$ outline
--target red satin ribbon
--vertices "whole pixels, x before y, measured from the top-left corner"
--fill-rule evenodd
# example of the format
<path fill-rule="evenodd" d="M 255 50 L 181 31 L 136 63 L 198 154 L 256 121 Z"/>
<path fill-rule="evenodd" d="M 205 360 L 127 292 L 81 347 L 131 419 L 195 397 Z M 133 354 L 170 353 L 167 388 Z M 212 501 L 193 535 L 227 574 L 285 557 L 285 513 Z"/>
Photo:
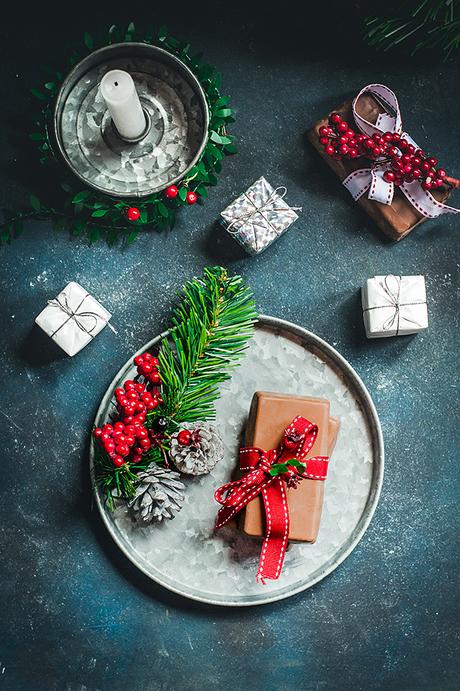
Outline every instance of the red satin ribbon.
<path fill-rule="evenodd" d="M 318 432 L 318 426 L 298 415 L 285 430 L 279 449 L 267 451 L 257 448 L 241 448 L 240 453 L 240 469 L 248 472 L 239 480 L 227 483 L 216 490 L 214 499 L 223 506 L 219 510 L 216 523 L 216 529 L 223 527 L 257 495 L 262 494 L 266 519 L 266 528 L 256 580 L 264 583 L 266 579 L 278 579 L 282 569 L 289 533 L 289 513 L 286 492 L 286 483 L 293 484 L 304 478 L 320 480 L 325 480 L 329 461 L 327 456 L 306 457 L 315 443 Z M 294 466 L 289 466 L 289 472 L 273 476 L 269 471 L 275 463 L 285 463 L 295 458 L 305 465 L 305 471 L 301 472 Z"/>

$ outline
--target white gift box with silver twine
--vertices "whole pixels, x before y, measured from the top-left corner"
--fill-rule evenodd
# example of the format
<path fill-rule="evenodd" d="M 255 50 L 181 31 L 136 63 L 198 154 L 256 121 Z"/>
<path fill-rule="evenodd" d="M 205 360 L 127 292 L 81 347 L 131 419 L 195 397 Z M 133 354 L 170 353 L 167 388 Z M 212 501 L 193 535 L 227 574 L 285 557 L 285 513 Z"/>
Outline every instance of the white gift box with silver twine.
<path fill-rule="evenodd" d="M 56 298 L 49 300 L 46 306 L 35 320 L 36 324 L 62 348 L 69 356 L 73 356 L 83 348 L 107 325 L 111 315 L 106 309 L 79 284 L 71 281 L 59 294 Z"/>
<path fill-rule="evenodd" d="M 368 338 L 377 338 L 413 334 L 426 329 L 428 325 L 428 318 L 425 282 L 424 276 L 403 276 L 385 275 L 368 279 L 362 289 L 362 304 L 365 329 Z"/>
<path fill-rule="evenodd" d="M 223 211 L 221 213 L 221 221 L 226 229 L 244 248 L 250 254 L 258 254 L 264 250 L 286 231 L 289 227 L 298 217 L 297 211 L 301 210 L 301 207 L 290 207 L 284 199 L 287 192 L 285 187 L 273 188 L 264 177 L 261 177 Z"/>

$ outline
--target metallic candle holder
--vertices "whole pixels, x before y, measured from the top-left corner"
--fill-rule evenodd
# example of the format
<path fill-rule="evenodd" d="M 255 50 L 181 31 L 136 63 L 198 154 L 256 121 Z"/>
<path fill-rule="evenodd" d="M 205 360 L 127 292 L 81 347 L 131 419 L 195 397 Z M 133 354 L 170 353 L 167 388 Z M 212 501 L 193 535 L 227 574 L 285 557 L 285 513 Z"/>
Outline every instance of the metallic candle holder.
<path fill-rule="evenodd" d="M 54 134 L 59 152 L 72 172 L 86 184 L 103 193 L 116 197 L 141 198 L 162 190 L 180 181 L 197 162 L 208 141 L 209 111 L 205 95 L 198 80 L 183 62 L 163 49 L 143 43 L 119 43 L 96 50 L 76 65 L 64 81 L 57 98 L 54 117 Z M 121 69 L 131 73 L 146 117 L 146 131 L 135 142 L 122 139 L 116 130 L 99 89 L 100 82 L 105 73 L 113 69 Z"/>

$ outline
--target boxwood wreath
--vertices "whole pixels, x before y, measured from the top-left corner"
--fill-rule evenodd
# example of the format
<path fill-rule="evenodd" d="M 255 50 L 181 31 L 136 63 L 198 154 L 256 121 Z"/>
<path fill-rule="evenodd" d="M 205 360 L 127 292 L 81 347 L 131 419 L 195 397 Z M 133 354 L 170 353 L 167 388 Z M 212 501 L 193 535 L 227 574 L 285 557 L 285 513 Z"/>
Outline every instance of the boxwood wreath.
<path fill-rule="evenodd" d="M 192 279 L 184 285 L 178 302 L 173 309 L 170 334 L 149 350 L 133 358 L 137 373 L 134 378 L 123 381 L 114 391 L 108 417 L 101 420 L 101 426 L 93 429 L 94 451 L 94 475 L 105 505 L 110 509 L 114 509 L 118 500 L 132 502 L 141 481 L 148 475 L 154 477 L 159 468 L 163 481 L 173 470 L 175 461 L 171 453 L 172 434 L 189 434 L 187 427 L 194 423 L 204 423 L 215 418 L 214 402 L 220 397 L 220 384 L 230 378 L 230 373 L 242 356 L 253 333 L 257 315 L 252 291 L 239 275 L 230 276 L 224 267 L 206 267 L 202 277 Z"/>
<path fill-rule="evenodd" d="M 225 155 L 236 153 L 233 137 L 227 133 L 227 124 L 234 122 L 233 111 L 229 106 L 230 98 L 221 94 L 221 76 L 212 66 L 204 62 L 201 55 L 192 54 L 189 44 L 180 41 L 168 34 L 166 26 L 142 36 L 137 35 L 134 24 L 130 23 L 126 31 L 121 30 L 113 24 L 104 40 L 97 41 L 88 33 L 84 33 L 84 50 L 73 53 L 69 61 L 69 68 L 73 67 L 88 53 L 99 47 L 112 43 L 138 41 L 160 46 L 176 56 L 194 73 L 202 87 L 208 103 L 210 120 L 207 144 L 199 160 L 177 187 L 173 186 L 132 203 L 101 193 L 86 186 L 64 168 L 54 150 L 51 135 L 55 99 L 67 72 L 53 71 L 45 67 L 48 77 L 42 87 L 32 89 L 32 94 L 42 105 L 40 113 L 34 124 L 35 128 L 30 137 L 37 146 L 41 164 L 54 167 L 61 191 L 59 204 L 49 205 L 35 195 L 30 195 L 29 206 L 16 213 L 4 209 L 4 222 L 0 229 L 0 241 L 8 242 L 23 231 L 23 222 L 30 218 L 42 219 L 51 218 L 56 229 L 69 228 L 73 235 L 86 235 L 91 244 L 103 236 L 110 245 L 121 239 L 130 244 L 142 229 L 153 227 L 159 230 L 174 228 L 177 209 L 199 202 L 208 196 L 208 187 L 216 185 Z"/>

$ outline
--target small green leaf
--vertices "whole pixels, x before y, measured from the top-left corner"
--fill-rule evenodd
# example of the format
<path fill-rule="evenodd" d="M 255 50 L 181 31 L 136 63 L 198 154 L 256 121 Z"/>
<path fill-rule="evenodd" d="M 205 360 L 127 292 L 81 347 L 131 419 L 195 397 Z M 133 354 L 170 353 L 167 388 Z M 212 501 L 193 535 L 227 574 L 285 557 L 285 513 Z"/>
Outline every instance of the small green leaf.
<path fill-rule="evenodd" d="M 198 195 L 204 198 L 207 198 L 209 195 L 207 188 L 203 185 L 199 185 L 196 191 Z"/>
<path fill-rule="evenodd" d="M 37 89 L 33 88 L 31 90 L 32 95 L 33 95 L 38 99 L 42 101 L 46 101 L 47 99 L 47 97 L 41 92 Z"/>
<path fill-rule="evenodd" d="M 182 201 L 185 201 L 186 199 L 187 194 L 187 190 L 185 187 L 181 187 L 179 190 L 179 196 Z"/>
<path fill-rule="evenodd" d="M 89 233 L 89 243 L 92 244 L 96 242 L 100 237 L 100 229 L 93 225 Z"/>
<path fill-rule="evenodd" d="M 225 152 L 229 154 L 233 154 L 237 153 L 237 147 L 232 143 L 225 145 Z"/>
<path fill-rule="evenodd" d="M 164 203 L 160 201 L 157 207 L 160 214 L 162 216 L 165 218 L 168 218 L 169 216 L 169 211 L 165 204 Z"/>
<path fill-rule="evenodd" d="M 143 208 L 140 212 L 140 216 L 139 219 L 140 223 L 144 225 L 147 224 L 148 220 L 148 215 L 146 210 L 144 209 Z M 136 233 L 137 235 L 137 230 Z"/>
<path fill-rule="evenodd" d="M 81 220 L 76 220 L 73 226 L 72 233 L 73 235 L 78 236 L 82 234 L 85 231 L 86 227 L 86 222 L 85 222 Z"/>
<path fill-rule="evenodd" d="M 93 211 L 91 215 L 91 216 L 95 218 L 99 218 L 104 217 L 108 212 L 109 214 L 109 209 L 98 209 L 94 211 Z"/>
<path fill-rule="evenodd" d="M 215 131 L 212 131 L 210 135 L 210 140 L 218 144 L 220 144 L 222 143 L 222 139 L 220 135 Z"/>
<path fill-rule="evenodd" d="M 158 35 L 158 39 L 163 42 L 167 37 L 168 31 L 166 26 L 164 25 L 163 25 L 159 28 Z"/>
<path fill-rule="evenodd" d="M 233 111 L 231 108 L 223 108 L 218 110 L 213 114 L 217 116 L 217 117 L 226 118 L 232 115 Z"/>
<path fill-rule="evenodd" d="M 46 82 L 44 85 L 46 89 L 52 91 L 56 89 L 56 84 L 53 82 Z"/>
<path fill-rule="evenodd" d="M 74 204 L 78 204 L 85 200 L 90 196 L 90 192 L 86 190 L 83 190 L 79 192 L 73 197 L 72 202 Z"/>
<path fill-rule="evenodd" d="M 40 211 L 42 207 L 41 208 L 41 204 L 38 198 L 34 195 L 30 195 L 30 196 L 29 200 L 32 207 L 35 211 Z"/>
<path fill-rule="evenodd" d="M 18 237 L 22 234 L 23 230 L 23 222 L 21 219 L 17 219 L 14 223 L 14 237 Z"/>
<path fill-rule="evenodd" d="M 87 32 L 85 32 L 84 35 L 84 42 L 88 50 L 93 50 L 94 46 L 94 41 L 91 35 Z"/>
<path fill-rule="evenodd" d="M 215 104 L 215 108 L 220 108 L 226 106 L 230 102 L 230 98 L 227 96 L 222 96 L 220 97 L 219 97 Z"/>
<path fill-rule="evenodd" d="M 126 240 L 126 242 L 128 245 L 133 243 L 137 237 L 139 232 L 139 231 L 135 230 L 137 231 L 131 231 L 127 237 Z"/>
<path fill-rule="evenodd" d="M 135 24 L 132 22 L 130 22 L 127 29 L 127 33 L 132 34 L 136 33 L 135 32 Z"/>

